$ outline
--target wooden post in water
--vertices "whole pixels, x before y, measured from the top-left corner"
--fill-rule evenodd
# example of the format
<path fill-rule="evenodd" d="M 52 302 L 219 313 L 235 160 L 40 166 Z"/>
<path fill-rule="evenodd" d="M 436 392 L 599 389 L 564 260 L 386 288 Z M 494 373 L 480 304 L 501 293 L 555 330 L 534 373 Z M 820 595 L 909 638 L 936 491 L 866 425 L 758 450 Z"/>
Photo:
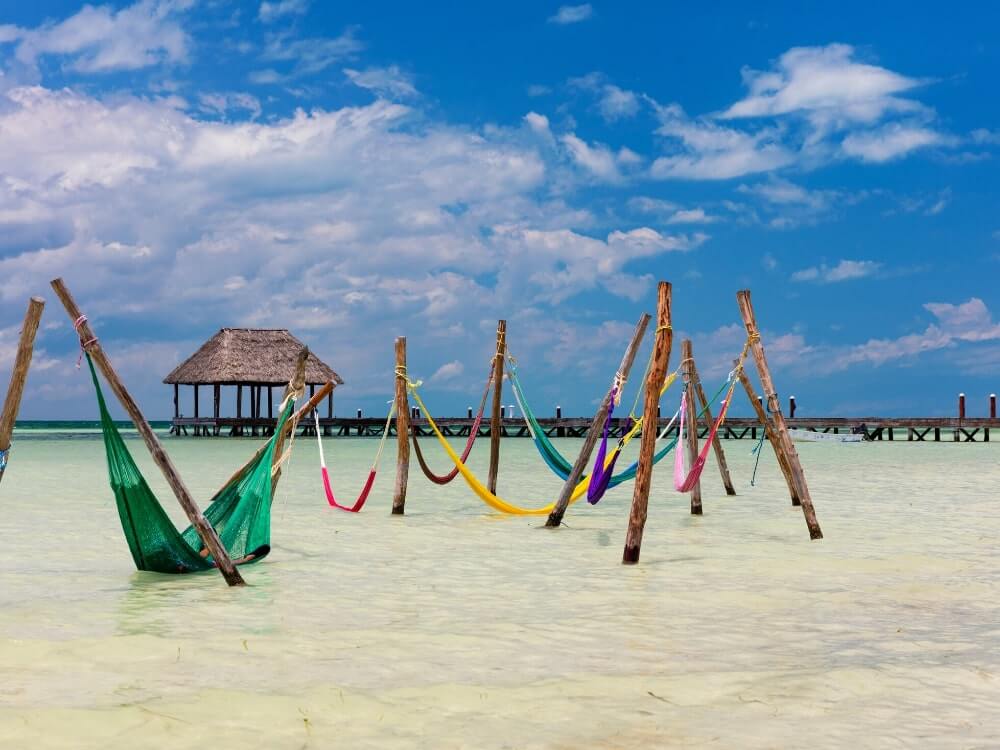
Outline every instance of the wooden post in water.
<path fill-rule="evenodd" d="M 11 377 L 0 420 L 0 481 L 5 473 L 12 436 L 20 406 L 33 352 L 33 347 L 44 306 L 44 300 L 38 297 L 31 297 L 22 325 L 18 347 L 12 367 Z"/>
<path fill-rule="evenodd" d="M 753 355 L 772 419 L 779 446 L 784 454 L 799 497 L 804 517 L 808 527 L 811 539 L 821 539 L 823 535 L 817 519 L 800 461 L 788 431 L 769 369 L 752 306 L 749 289 L 737 292 L 737 298 L 741 313 L 750 341 L 750 350 Z"/>
<path fill-rule="evenodd" d="M 723 484 L 727 495 L 732 496 L 736 495 L 736 491 L 733 485 L 720 437 L 717 433 L 713 440 L 713 449 L 719 468 Z M 707 423 L 711 425 L 713 421 L 713 415 L 702 385 L 693 356 L 690 352 L 690 341 L 689 346 L 689 361 L 690 373 L 693 380 L 695 393 L 702 408 Z M 694 411 L 695 401 L 689 401 L 691 410 Z"/>
<path fill-rule="evenodd" d="M 687 402 L 686 427 L 686 446 L 676 446 L 676 450 L 686 450 L 688 459 L 687 463 L 690 471 L 694 466 L 699 453 L 698 421 L 698 414 L 694 383 L 692 342 L 684 338 L 681 349 L 682 363 L 681 365 Z M 690 491 L 690 511 L 692 515 L 703 515 L 701 496 L 700 478 L 695 483 Z"/>
<path fill-rule="evenodd" d="M 502 429 L 503 408 L 501 404 L 504 363 L 504 358 L 506 350 L 506 320 L 499 320 L 497 329 L 496 342 L 496 350 L 493 366 L 493 394 L 491 414 L 490 440 L 490 460 L 488 474 L 487 488 L 492 494 L 496 493 L 498 471 L 499 467 L 500 443 Z"/>
<path fill-rule="evenodd" d="M 546 527 L 553 528 L 560 526 L 574 489 L 580 480 L 595 446 L 602 433 L 602 428 L 606 419 L 611 395 L 611 387 L 602 400 L 583 440 L 583 445 L 562 488 L 555 504 L 547 519 Z M 624 387 L 650 319 L 649 313 L 642 313 L 616 374 L 616 380 L 620 380 L 620 386 Z M 561 411 L 558 406 L 556 411 Z"/>
<path fill-rule="evenodd" d="M 989 395 L 989 411 L 990 419 L 997 419 L 997 397 L 995 393 Z"/>
<path fill-rule="evenodd" d="M 395 342 L 395 383 L 397 446 L 397 467 L 392 506 L 392 515 L 404 515 L 410 453 L 409 434 L 409 411 L 407 390 L 406 347 L 406 337 L 398 337 Z"/>
<path fill-rule="evenodd" d="M 672 344 L 671 309 L 671 284 L 661 281 L 658 286 L 657 325 L 654 335 L 653 357 L 645 386 L 643 425 L 640 441 L 640 449 L 632 503 L 622 562 L 626 564 L 636 564 L 639 560 L 644 526 L 646 521 L 657 430 L 656 425 L 656 410 L 659 400 L 659 393 L 667 373 Z"/>
<path fill-rule="evenodd" d="M 300 399 L 305 392 L 305 369 L 309 354 L 308 347 L 303 347 L 298 354 L 292 375 L 284 392 L 282 403 L 293 393 L 298 393 Z M 284 452 L 284 443 L 288 435 L 294 433 L 298 423 L 298 417 L 296 412 L 288 421 L 291 429 L 286 429 L 276 438 L 272 464 L 272 481 L 271 496 L 273 501 L 281 474 L 280 461 Z M 304 413 L 308 414 L 312 408 Z M 250 405 L 253 406 L 253 398 Z M 312 404 L 311 399 L 308 403 Z"/>
<path fill-rule="evenodd" d="M 789 397 L 789 418 L 794 420 L 796 408 L 796 400 L 794 395 Z"/>
<path fill-rule="evenodd" d="M 216 563 L 226 582 L 231 586 L 244 585 L 244 580 L 230 559 L 214 528 L 205 518 L 152 429 L 142 414 L 138 406 L 123 384 L 97 340 L 86 318 L 81 311 L 60 277 L 50 283 L 66 309 L 78 332 L 82 347 L 86 350 L 132 420 L 151 454 L 153 460 L 161 470 L 189 520 Z"/>
<path fill-rule="evenodd" d="M 762 403 L 762 399 L 757 395 L 748 377 L 743 369 L 739 367 L 737 374 L 758 417 L 775 454 L 778 463 L 787 484 L 793 506 L 800 506 L 801 504 L 792 475 L 785 456 L 782 450 L 776 434 L 767 416 Z M 734 365 L 739 365 L 738 361 L 734 361 Z"/>

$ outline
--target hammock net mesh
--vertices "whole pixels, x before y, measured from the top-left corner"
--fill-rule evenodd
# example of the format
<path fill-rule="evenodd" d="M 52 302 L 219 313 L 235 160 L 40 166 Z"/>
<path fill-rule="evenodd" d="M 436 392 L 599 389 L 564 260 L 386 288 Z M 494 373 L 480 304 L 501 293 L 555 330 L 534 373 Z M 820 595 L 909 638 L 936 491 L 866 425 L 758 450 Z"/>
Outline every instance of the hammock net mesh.
<path fill-rule="evenodd" d="M 206 570 L 214 567 L 213 559 L 200 555 L 203 545 L 196 530 L 190 526 L 182 532 L 177 530 L 143 477 L 110 415 L 93 363 L 87 356 L 98 400 L 110 482 L 125 536 L 137 569 L 162 573 L 182 573 Z M 271 469 L 277 439 L 294 407 L 293 399 L 289 399 L 279 417 L 274 435 L 260 455 L 218 492 L 204 512 L 204 516 L 216 530 L 230 557 L 236 560 L 270 542 L 270 515 L 272 495 Z"/>

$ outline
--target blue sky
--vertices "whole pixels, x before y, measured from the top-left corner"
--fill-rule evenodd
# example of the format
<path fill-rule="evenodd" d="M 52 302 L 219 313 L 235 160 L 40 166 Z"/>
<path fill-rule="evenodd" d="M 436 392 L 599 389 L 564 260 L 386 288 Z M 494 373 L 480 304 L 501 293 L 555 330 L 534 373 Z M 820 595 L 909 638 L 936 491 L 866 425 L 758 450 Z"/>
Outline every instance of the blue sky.
<path fill-rule="evenodd" d="M 151 0 L 90 6 L 61 2 L 7 3 L 0 20 L 0 360 L 9 367 L 26 298 L 33 293 L 51 298 L 22 416 L 84 418 L 95 413 L 85 378 L 75 367 L 75 338 L 46 282 L 64 276 L 150 417 L 166 416 L 171 399 L 161 377 L 221 326 L 289 327 L 342 374 L 338 412 L 380 411 L 391 389 L 392 338 L 408 336 L 412 366 L 440 413 L 462 411 L 479 391 L 498 316 L 509 320 L 510 342 L 538 411 L 588 412 L 607 386 L 636 317 L 654 304 L 656 279 L 673 281 L 675 332 L 692 338 L 705 380 L 721 377 L 743 343 L 734 291 L 751 287 L 781 393 L 797 395 L 801 414 L 951 414 L 958 390 L 968 393 L 971 414 L 984 412 L 987 394 L 1000 388 L 1000 226 L 996 164 L 1000 154 L 998 8 L 880 3 L 715 5 L 712 10 L 665 3 L 485 5 Z"/>

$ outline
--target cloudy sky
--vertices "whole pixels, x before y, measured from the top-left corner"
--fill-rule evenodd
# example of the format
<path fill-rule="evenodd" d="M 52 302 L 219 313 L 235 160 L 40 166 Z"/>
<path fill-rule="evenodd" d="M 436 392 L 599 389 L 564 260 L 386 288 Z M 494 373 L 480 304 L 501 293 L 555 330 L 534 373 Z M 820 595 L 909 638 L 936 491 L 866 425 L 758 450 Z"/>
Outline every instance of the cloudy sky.
<path fill-rule="evenodd" d="M 557 4 L 323 3 L 306 0 L 161 0 L 93 5 L 40 0 L 3 4 L 0 19 L 0 362 L 8 369 L 28 296 L 39 293 L 49 300 L 22 416 L 89 418 L 96 410 L 83 372 L 76 370 L 76 338 L 47 281 L 63 275 L 150 417 L 167 416 L 171 397 L 160 378 L 221 326 L 290 327 L 345 378 L 337 411 L 381 411 L 391 390 L 393 337 L 408 336 L 412 366 L 440 413 L 462 411 L 480 390 L 498 316 L 508 319 L 510 344 L 539 413 L 588 411 L 607 387 L 634 321 L 654 304 L 656 279 L 673 281 L 675 333 L 691 337 L 706 380 L 720 376 L 743 342 L 734 292 L 750 287 L 782 394 L 796 393 L 802 414 L 950 414 L 961 389 L 977 415 L 1000 384 L 1000 215 L 998 211 L 1000 6 L 969 4 L 923 13 L 911 3 L 838 3 L 836 13 L 800 5 L 626 3 Z"/>

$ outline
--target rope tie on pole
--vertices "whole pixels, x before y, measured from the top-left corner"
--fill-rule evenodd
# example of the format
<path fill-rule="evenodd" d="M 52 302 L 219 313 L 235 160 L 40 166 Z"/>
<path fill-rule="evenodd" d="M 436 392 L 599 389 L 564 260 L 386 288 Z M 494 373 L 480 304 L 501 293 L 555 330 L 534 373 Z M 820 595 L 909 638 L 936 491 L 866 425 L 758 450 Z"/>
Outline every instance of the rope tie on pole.
<path fill-rule="evenodd" d="M 84 353 L 88 351 L 90 347 L 98 341 L 97 337 L 93 337 L 85 342 L 81 338 L 80 351 L 76 364 L 76 369 L 80 369 Z M 79 334 L 80 326 L 88 320 L 87 316 L 82 314 L 73 323 L 74 330 Z"/>

